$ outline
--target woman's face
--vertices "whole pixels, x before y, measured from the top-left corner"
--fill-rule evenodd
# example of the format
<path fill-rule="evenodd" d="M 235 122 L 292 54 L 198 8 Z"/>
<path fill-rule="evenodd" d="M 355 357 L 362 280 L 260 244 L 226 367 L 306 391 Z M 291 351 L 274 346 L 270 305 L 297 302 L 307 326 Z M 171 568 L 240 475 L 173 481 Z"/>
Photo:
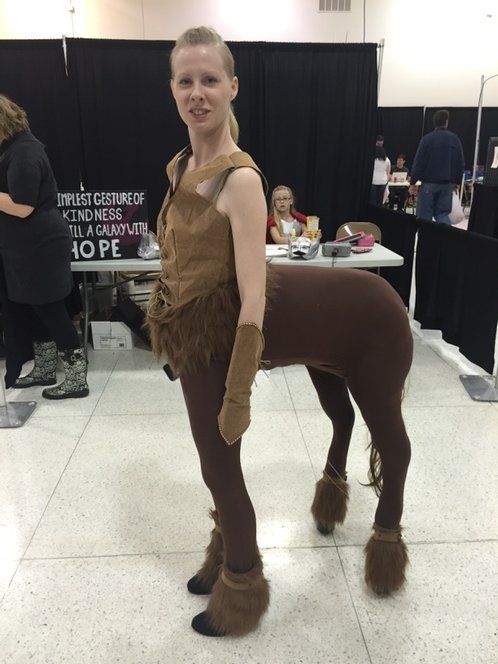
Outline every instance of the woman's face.
<path fill-rule="evenodd" d="M 288 189 L 283 188 L 276 191 L 274 195 L 274 205 L 278 212 L 282 215 L 289 213 L 291 205 L 293 204 L 291 193 Z"/>
<path fill-rule="evenodd" d="M 230 102 L 236 97 L 238 89 L 238 81 L 236 77 L 230 80 L 224 68 L 222 58 L 217 47 L 213 46 L 196 45 L 181 48 L 173 59 L 173 76 L 171 80 L 171 88 L 180 116 L 192 132 L 211 135 L 227 123 Z"/>

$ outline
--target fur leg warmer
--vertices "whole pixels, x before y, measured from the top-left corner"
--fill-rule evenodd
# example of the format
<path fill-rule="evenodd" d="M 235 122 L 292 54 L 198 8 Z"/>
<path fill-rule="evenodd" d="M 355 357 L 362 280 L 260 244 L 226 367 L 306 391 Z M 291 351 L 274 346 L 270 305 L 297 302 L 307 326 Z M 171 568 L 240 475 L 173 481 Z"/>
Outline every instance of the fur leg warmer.
<path fill-rule="evenodd" d="M 213 588 L 212 594 L 206 611 L 196 616 L 192 622 L 192 627 L 198 632 L 206 636 L 243 635 L 253 630 L 258 626 L 260 619 L 269 607 L 269 584 L 263 574 L 263 564 L 259 555 L 252 569 L 243 573 L 234 573 L 224 565 L 221 571 L 220 575 Z"/>
<path fill-rule="evenodd" d="M 333 533 L 336 523 L 343 523 L 347 512 L 347 506 L 349 495 L 349 486 L 347 482 L 347 478 L 333 477 L 324 472 L 322 477 L 316 484 L 314 500 L 311 509 L 312 514 L 319 532 L 325 535 Z"/>
<path fill-rule="evenodd" d="M 223 563 L 223 540 L 216 510 L 210 510 L 210 516 L 216 524 L 211 532 L 211 538 L 206 550 L 206 554 L 204 562 L 200 570 L 188 581 L 187 586 L 189 592 L 199 595 L 203 595 L 211 593 L 212 588 L 218 578 L 221 567 Z"/>
<path fill-rule="evenodd" d="M 374 524 L 374 532 L 365 548 L 366 559 L 365 564 L 365 583 L 378 595 L 388 595 L 402 587 L 406 579 L 405 572 L 409 560 L 407 548 L 401 537 L 401 528 L 393 531 Z"/>

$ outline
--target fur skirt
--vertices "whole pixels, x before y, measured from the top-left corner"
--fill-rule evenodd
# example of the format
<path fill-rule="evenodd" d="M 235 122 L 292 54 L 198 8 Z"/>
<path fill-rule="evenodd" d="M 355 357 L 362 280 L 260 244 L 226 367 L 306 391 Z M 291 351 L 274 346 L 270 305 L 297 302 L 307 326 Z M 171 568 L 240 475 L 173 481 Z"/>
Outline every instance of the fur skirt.
<path fill-rule="evenodd" d="M 153 351 L 158 358 L 166 358 L 175 373 L 197 373 L 207 368 L 213 359 L 222 360 L 230 358 L 234 342 L 241 303 L 236 280 L 220 285 L 216 289 L 183 303 L 168 305 L 162 295 L 163 284 L 158 280 L 155 285 L 148 304 L 146 325 L 150 338 Z M 267 265 L 266 292 L 266 309 L 270 307 L 278 286 L 276 274 Z"/>

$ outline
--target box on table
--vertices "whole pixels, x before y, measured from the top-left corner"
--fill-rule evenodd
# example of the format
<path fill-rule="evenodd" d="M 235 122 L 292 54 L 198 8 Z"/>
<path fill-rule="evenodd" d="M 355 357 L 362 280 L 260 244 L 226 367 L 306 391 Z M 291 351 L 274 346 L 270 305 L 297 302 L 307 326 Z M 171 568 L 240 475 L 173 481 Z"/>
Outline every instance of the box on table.
<path fill-rule="evenodd" d="M 133 348 L 133 343 L 131 331 L 125 323 L 118 321 L 92 321 L 91 323 L 93 346 L 94 350 L 129 350 Z"/>

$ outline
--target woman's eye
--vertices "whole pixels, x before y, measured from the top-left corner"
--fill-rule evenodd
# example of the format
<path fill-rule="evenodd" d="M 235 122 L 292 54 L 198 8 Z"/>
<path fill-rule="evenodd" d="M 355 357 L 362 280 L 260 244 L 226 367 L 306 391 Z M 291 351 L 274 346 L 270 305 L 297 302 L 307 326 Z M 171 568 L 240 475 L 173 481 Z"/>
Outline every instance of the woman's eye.
<path fill-rule="evenodd" d="M 207 84 L 211 85 L 216 83 L 217 81 L 217 79 L 213 77 L 208 77 L 206 80 Z"/>
<path fill-rule="evenodd" d="M 187 79 L 180 79 L 179 84 L 182 85 L 188 85 L 190 81 Z"/>

